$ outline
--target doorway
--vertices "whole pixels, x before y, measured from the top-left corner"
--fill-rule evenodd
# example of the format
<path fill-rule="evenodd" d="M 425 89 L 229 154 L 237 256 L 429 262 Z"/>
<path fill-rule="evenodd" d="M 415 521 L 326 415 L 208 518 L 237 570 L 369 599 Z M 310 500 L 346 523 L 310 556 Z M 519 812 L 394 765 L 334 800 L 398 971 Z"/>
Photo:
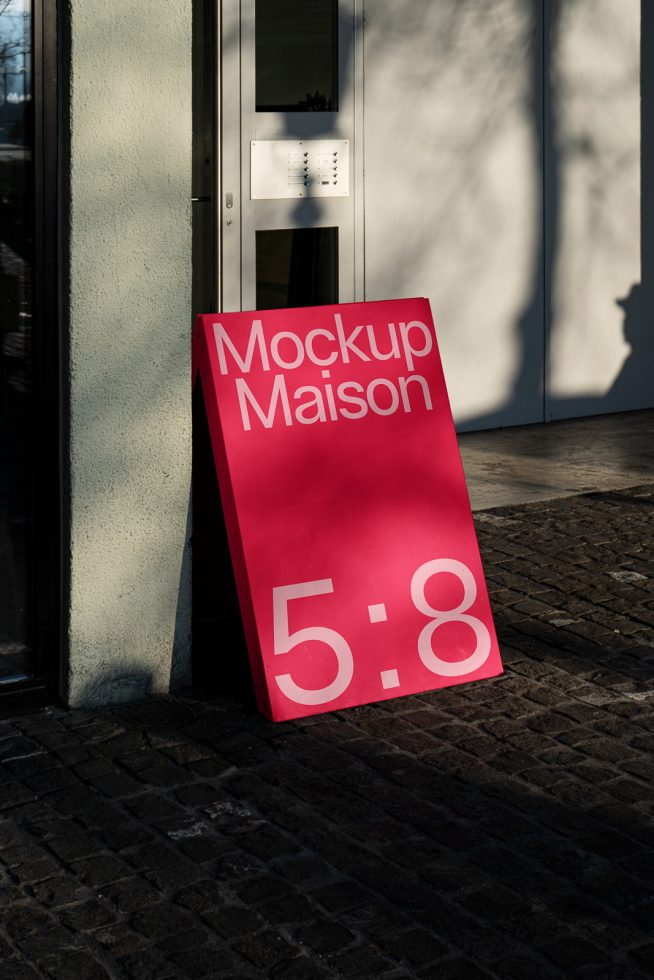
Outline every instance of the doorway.
<path fill-rule="evenodd" d="M 360 38 L 356 20 L 357 0 L 210 0 L 194 6 L 194 313 L 309 306 L 363 300 L 363 173 L 361 149 L 362 124 Z M 235 690 L 246 700 L 251 691 L 244 640 L 203 403 L 198 391 L 194 395 L 193 521 L 193 681 L 203 689 Z"/>

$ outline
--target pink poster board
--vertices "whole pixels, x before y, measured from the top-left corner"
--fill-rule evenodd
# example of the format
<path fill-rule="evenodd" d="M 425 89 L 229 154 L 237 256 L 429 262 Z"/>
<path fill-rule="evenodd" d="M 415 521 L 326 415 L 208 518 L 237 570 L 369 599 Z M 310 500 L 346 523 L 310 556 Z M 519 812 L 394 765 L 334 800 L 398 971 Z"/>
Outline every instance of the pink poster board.
<path fill-rule="evenodd" d="M 259 710 L 273 720 L 283 720 L 482 679 L 503 672 L 428 300 L 410 299 L 296 309 L 203 315 L 197 318 L 193 344 L 194 374 L 202 386 Z"/>

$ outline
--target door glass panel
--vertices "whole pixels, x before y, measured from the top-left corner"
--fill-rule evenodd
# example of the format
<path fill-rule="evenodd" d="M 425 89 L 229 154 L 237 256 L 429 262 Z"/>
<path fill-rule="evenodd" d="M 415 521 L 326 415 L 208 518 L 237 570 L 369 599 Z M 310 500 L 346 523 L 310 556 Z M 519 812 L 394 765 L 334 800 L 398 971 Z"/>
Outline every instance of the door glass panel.
<path fill-rule="evenodd" d="M 256 110 L 285 112 L 336 111 L 337 107 L 338 0 L 256 0 L 255 16 L 256 20 Z"/>
<path fill-rule="evenodd" d="M 31 662 L 29 627 L 31 615 L 29 590 L 31 538 L 30 462 L 29 448 L 32 443 L 32 264 L 33 260 L 32 155 L 33 137 L 31 55 L 31 5 L 23 0 L 0 3 L 0 684 L 27 676 Z"/>
<path fill-rule="evenodd" d="M 338 227 L 256 231 L 256 309 L 271 309 L 331 304 L 338 302 Z"/>

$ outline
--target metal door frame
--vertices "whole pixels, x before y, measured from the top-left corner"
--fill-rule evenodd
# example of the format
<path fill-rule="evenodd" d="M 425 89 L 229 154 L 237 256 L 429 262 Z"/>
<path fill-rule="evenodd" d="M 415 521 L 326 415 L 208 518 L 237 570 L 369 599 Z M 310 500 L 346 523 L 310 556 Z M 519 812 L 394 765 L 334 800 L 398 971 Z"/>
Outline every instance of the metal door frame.
<path fill-rule="evenodd" d="M 346 46 L 339 39 L 339 111 L 335 113 L 256 113 L 254 109 L 254 0 L 219 0 L 217 12 L 217 47 L 216 102 L 219 117 L 216 129 L 215 222 L 217 269 L 216 310 L 227 311 L 255 308 L 255 271 L 254 229 L 331 226 L 339 226 L 339 285 L 341 302 L 364 300 L 364 226 L 363 186 L 364 168 L 363 123 L 363 0 L 340 0 L 338 25 L 349 25 L 350 36 Z M 250 201 L 250 141 L 254 139 L 313 138 L 346 139 L 350 140 L 350 197 L 319 200 L 324 218 L 319 224 L 294 223 L 289 213 L 293 200 L 254 202 Z M 248 102 L 253 107 L 247 115 L 243 108 Z M 349 92 L 342 91 L 343 78 L 348 85 Z M 333 117 L 325 127 L 325 116 Z"/>

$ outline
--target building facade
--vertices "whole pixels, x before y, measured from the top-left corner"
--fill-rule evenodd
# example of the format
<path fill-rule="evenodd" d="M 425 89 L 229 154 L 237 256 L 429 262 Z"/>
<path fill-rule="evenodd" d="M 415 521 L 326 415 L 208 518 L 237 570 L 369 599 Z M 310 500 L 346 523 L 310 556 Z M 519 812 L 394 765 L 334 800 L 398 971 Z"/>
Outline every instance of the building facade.
<path fill-rule="evenodd" d="M 295 306 L 419 295 L 431 300 L 455 420 L 461 429 L 479 429 L 650 407 L 654 404 L 650 315 L 653 211 L 651 202 L 654 15 L 645 0 L 189 0 L 109 0 L 0 0 L 0 456 L 0 689 L 5 701 L 59 699 L 70 705 L 110 703 L 180 689 L 202 674 L 202 663 L 230 658 L 230 632 L 221 628 L 234 604 L 228 574 L 214 578 L 202 524 L 196 524 L 195 552 L 204 554 L 194 590 L 201 597 L 195 659 L 192 653 L 190 336 L 194 312 Z"/>

